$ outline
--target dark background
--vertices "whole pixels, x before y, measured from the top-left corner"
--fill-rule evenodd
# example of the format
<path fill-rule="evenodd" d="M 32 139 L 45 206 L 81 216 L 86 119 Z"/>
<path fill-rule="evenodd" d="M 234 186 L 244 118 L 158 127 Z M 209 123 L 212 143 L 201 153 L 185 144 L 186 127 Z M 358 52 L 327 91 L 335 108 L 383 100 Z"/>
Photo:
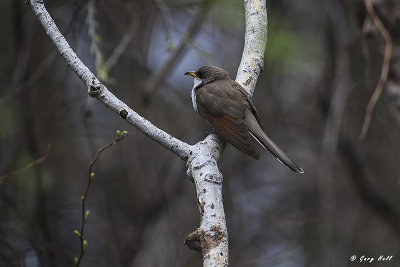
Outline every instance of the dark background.
<path fill-rule="evenodd" d="M 389 76 L 373 114 L 370 128 L 364 142 L 358 141 L 367 103 L 377 84 L 381 70 L 385 42 L 367 14 L 363 0 L 344 0 L 270 0 L 268 4 L 269 29 L 264 71 L 261 75 L 253 98 L 265 127 L 273 140 L 303 167 L 305 175 L 295 175 L 265 151 L 258 162 L 228 146 L 219 163 L 224 179 L 224 203 L 229 234 L 230 266 L 398 266 L 400 262 L 400 137 L 400 3 L 396 0 L 374 0 L 377 13 L 392 37 L 393 47 Z M 1 0 L 0 5 L 0 176 L 0 266 L 72 266 L 74 257 L 79 255 L 79 240 L 72 232 L 80 227 L 80 198 L 87 181 L 88 165 L 98 148 L 114 139 L 117 129 L 129 131 L 129 137 L 103 153 L 94 167 L 96 174 L 87 202 L 91 214 L 87 220 L 85 237 L 88 247 L 82 266 L 202 266 L 201 256 L 184 246 L 185 237 L 200 225 L 194 185 L 188 179 L 184 162 L 131 126 L 96 100 L 89 97 L 85 87 L 58 53 L 31 10 L 22 0 Z M 213 1 L 155 0 L 101 0 L 89 2 L 96 11 L 94 17 L 88 14 L 88 0 L 63 1 L 45 1 L 58 27 L 84 63 L 99 76 L 113 93 L 157 126 L 183 141 L 193 144 L 203 139 L 211 128 L 193 111 L 190 95 L 193 79 L 182 74 L 206 64 L 213 64 L 225 68 L 234 79 L 241 58 L 244 36 L 244 11 L 242 1 L 228 0 Z M 125 35 L 128 44 L 113 66 L 105 64 Z M 39 164 L 7 176 L 44 156 L 45 160 Z M 357 263 L 362 255 L 376 258 L 371 264 Z M 377 262 L 380 255 L 393 255 L 391 262 Z M 358 256 L 355 262 L 349 261 L 352 255 Z"/>

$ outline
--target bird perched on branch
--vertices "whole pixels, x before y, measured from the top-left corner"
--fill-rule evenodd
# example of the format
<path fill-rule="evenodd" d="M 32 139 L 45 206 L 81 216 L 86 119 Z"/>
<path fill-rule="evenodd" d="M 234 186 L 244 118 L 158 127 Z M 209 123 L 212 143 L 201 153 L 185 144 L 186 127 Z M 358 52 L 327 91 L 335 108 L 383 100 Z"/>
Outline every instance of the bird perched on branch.
<path fill-rule="evenodd" d="M 295 172 L 300 173 L 304 173 L 303 169 L 286 155 L 267 135 L 258 116 L 254 105 L 248 94 L 242 86 L 229 78 L 228 73 L 223 69 L 213 66 L 204 66 L 195 71 L 189 71 L 184 74 L 194 77 L 194 84 L 191 95 L 194 110 L 198 112 L 203 119 L 207 120 L 220 135 L 240 151 L 247 154 L 258 160 L 259 155 L 252 139 L 256 141 L 264 148 L 268 150 L 282 163 Z"/>

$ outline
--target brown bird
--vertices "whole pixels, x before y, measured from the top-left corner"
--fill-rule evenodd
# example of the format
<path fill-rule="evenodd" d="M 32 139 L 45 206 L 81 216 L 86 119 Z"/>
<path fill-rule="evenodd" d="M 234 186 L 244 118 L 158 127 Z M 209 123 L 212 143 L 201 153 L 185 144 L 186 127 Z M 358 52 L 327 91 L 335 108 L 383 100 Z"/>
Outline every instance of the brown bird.
<path fill-rule="evenodd" d="M 192 91 L 192 101 L 194 110 L 198 112 L 202 118 L 207 120 L 220 135 L 240 151 L 247 154 L 258 160 L 259 156 L 256 150 L 253 139 L 257 141 L 262 147 L 268 150 L 282 163 L 295 172 L 300 173 L 304 173 L 303 169 L 286 155 L 267 135 L 258 116 L 254 105 L 248 94 L 242 86 L 229 78 L 228 73 L 223 69 L 213 66 L 204 66 L 195 71 L 186 72 L 185 74 L 194 77 L 194 85 Z"/>

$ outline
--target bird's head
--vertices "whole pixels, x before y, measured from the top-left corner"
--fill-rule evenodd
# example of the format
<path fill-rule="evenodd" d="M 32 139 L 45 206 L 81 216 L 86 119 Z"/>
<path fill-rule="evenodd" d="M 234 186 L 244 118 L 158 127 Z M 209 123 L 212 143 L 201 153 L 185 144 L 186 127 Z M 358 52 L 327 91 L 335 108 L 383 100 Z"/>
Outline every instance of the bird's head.
<path fill-rule="evenodd" d="M 213 66 L 209 65 L 211 66 L 205 66 L 201 67 L 196 71 L 190 71 L 185 73 L 185 75 L 193 76 L 194 80 L 195 87 L 197 87 L 203 84 L 209 83 L 216 80 L 220 80 L 229 79 L 228 73 L 224 70 L 218 67 Z"/>

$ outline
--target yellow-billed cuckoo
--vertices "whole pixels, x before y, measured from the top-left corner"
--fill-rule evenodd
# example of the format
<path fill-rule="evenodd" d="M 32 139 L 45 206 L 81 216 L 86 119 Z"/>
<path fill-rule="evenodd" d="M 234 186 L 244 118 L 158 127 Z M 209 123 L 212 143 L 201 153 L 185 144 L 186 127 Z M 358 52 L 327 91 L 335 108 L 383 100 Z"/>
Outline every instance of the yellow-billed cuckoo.
<path fill-rule="evenodd" d="M 195 71 L 186 72 L 185 74 L 194 77 L 194 85 L 192 91 L 192 101 L 194 110 L 198 112 L 202 118 L 207 120 L 220 135 L 240 151 L 247 154 L 258 160 L 259 156 L 254 145 L 253 138 L 264 148 L 269 150 L 279 161 L 287 166 L 296 173 L 304 173 L 303 169 L 286 155 L 266 134 L 265 130 L 258 116 L 254 105 L 248 94 L 243 87 L 236 82 L 230 79 L 227 72 L 220 68 L 213 66 L 204 66 Z"/>

